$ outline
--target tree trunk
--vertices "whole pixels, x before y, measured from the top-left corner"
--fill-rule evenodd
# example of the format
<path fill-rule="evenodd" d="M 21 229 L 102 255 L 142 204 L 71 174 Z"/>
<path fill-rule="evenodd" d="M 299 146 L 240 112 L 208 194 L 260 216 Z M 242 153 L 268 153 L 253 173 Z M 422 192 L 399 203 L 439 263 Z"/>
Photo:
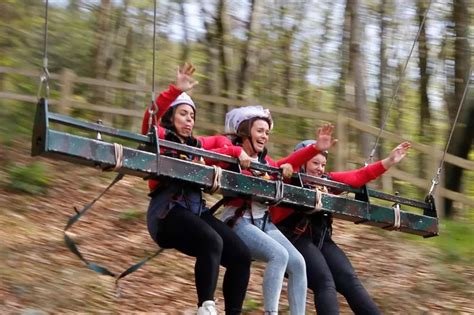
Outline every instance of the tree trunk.
<path fill-rule="evenodd" d="M 244 99 L 248 97 L 250 93 L 249 92 L 250 83 L 257 64 L 257 44 L 255 39 L 258 33 L 260 28 L 261 4 L 261 0 L 251 0 L 251 6 L 246 31 L 247 35 L 247 39 L 244 43 L 241 55 L 241 63 L 239 76 L 237 93 L 239 99 Z"/>
<path fill-rule="evenodd" d="M 370 117 L 367 102 L 365 79 L 365 67 L 364 60 L 361 49 L 363 26 L 359 16 L 359 0 L 348 0 L 347 4 L 349 8 L 351 19 L 350 52 L 350 68 L 350 73 L 353 79 L 355 92 L 354 102 L 356 114 L 356 119 L 370 125 Z M 367 155 L 370 153 L 371 143 L 372 143 L 371 138 L 368 134 L 359 134 L 359 148 L 362 155 Z"/>
<path fill-rule="evenodd" d="M 292 92 L 293 70 L 293 58 L 291 49 L 291 45 L 293 41 L 293 32 L 290 30 L 283 30 L 282 40 L 280 40 L 281 44 L 282 59 L 284 68 L 283 73 L 283 77 L 282 94 L 284 98 L 284 102 L 288 108 L 292 108 L 296 107 L 296 103 Z"/>
<path fill-rule="evenodd" d="M 294 58 L 294 53 L 291 49 L 294 42 L 295 36 L 298 33 L 306 14 L 307 2 L 303 2 L 294 8 L 295 14 L 294 23 L 290 26 L 285 28 L 284 24 L 288 17 L 287 14 L 290 10 L 289 4 L 284 1 L 280 8 L 280 23 L 281 27 L 279 43 L 282 55 L 283 69 L 283 76 L 282 93 L 286 106 L 292 108 L 296 107 L 296 94 L 293 88 L 293 84 L 295 73 L 293 62 Z"/>
<path fill-rule="evenodd" d="M 471 69 L 471 62 L 472 52 L 468 41 L 469 19 L 468 4 L 470 0 L 454 0 L 453 15 L 453 20 L 455 27 L 455 33 L 456 37 L 455 44 L 454 98 L 449 107 L 449 115 L 452 127 L 454 123 L 454 119 L 461 102 L 462 97 Z M 464 106 L 454 131 L 450 146 L 447 152 L 463 158 L 467 158 L 474 139 L 474 101 L 468 98 L 464 102 Z M 446 188 L 456 191 L 460 191 L 463 173 L 463 169 L 452 165 L 447 164 L 445 170 L 445 180 Z M 452 217 L 454 213 L 453 205 L 451 200 L 447 199 L 445 202 L 445 213 L 447 217 Z"/>
<path fill-rule="evenodd" d="M 350 83 L 348 79 L 349 67 L 350 66 L 349 59 L 349 49 L 351 22 L 350 10 L 349 8 L 347 0 L 344 10 L 344 19 L 342 35 L 340 51 L 340 55 L 341 65 L 339 84 L 338 91 L 338 96 L 340 109 L 349 112 L 352 110 L 352 103 L 348 97 L 347 88 Z"/>
<path fill-rule="evenodd" d="M 230 50 L 228 38 L 229 30 L 230 26 L 229 25 L 226 0 L 219 0 L 217 8 L 217 19 L 216 17 L 217 35 L 219 53 L 220 69 L 219 67 L 220 76 L 222 83 L 221 96 L 231 96 L 231 83 L 232 72 Z"/>
<path fill-rule="evenodd" d="M 180 59 L 182 64 L 188 60 L 190 52 L 189 39 L 189 35 L 186 18 L 186 14 L 184 6 L 185 0 L 180 0 L 178 1 L 183 33 L 182 50 Z"/>
<path fill-rule="evenodd" d="M 380 60 L 379 79 L 379 94 L 377 100 L 377 106 L 376 125 L 381 126 L 384 120 L 386 114 L 385 107 L 385 79 L 388 67 L 388 63 L 386 53 L 386 44 L 385 40 L 388 23 L 386 19 L 387 9 L 387 0 L 382 0 L 380 6 L 379 16 L 380 20 L 380 39 L 379 56 Z M 378 160 L 384 155 L 383 143 L 383 139 L 379 139 L 379 145 L 377 149 Z"/>
<path fill-rule="evenodd" d="M 104 79 L 106 78 L 108 72 L 110 59 L 109 57 L 109 53 L 112 37 L 110 33 L 111 23 L 111 19 L 110 19 L 112 8 L 112 4 L 110 0 L 101 0 L 97 13 L 96 32 L 95 44 L 93 49 L 94 65 L 92 72 L 95 78 Z M 94 92 L 91 102 L 98 104 L 103 104 L 106 99 L 106 93 L 105 89 L 101 87 L 97 87 Z"/>
<path fill-rule="evenodd" d="M 434 142 L 434 129 L 431 123 L 431 115 L 428 94 L 428 86 L 430 75 L 427 70 L 428 58 L 428 53 L 426 35 L 426 29 L 425 24 L 421 28 L 418 40 L 419 70 L 420 77 L 419 84 L 420 105 L 419 110 L 419 127 L 418 131 L 419 137 L 422 143 L 430 144 Z M 425 160 L 421 154 L 418 157 L 418 174 L 420 178 L 427 178 L 429 175 L 429 170 Z M 420 0 L 417 4 L 417 9 L 418 21 L 421 27 L 426 9 L 424 5 L 424 1 Z"/>
<path fill-rule="evenodd" d="M 127 13 L 130 0 L 124 0 L 123 3 L 124 4 L 122 8 L 117 7 L 117 17 L 115 22 L 115 26 L 113 31 L 112 40 L 111 44 L 109 46 L 109 50 L 107 58 L 109 59 L 107 72 L 105 78 L 109 80 L 114 80 L 118 78 L 121 70 L 124 57 L 125 49 L 127 42 L 129 38 L 128 33 L 132 31 L 132 28 L 128 27 Z M 130 80 L 131 78 L 126 79 Z"/>
<path fill-rule="evenodd" d="M 206 31 L 204 38 L 202 41 L 207 55 L 205 67 L 206 80 L 201 84 L 206 94 L 211 95 L 219 95 L 221 88 L 221 81 L 219 78 L 219 52 L 217 36 L 217 30 L 216 19 L 206 11 L 205 6 L 203 1 L 200 1 L 200 10 L 203 21 L 204 28 Z M 217 109 L 217 105 L 213 103 L 209 103 L 206 118 L 211 122 L 215 122 L 222 121 Z"/>
<path fill-rule="evenodd" d="M 94 50 L 95 61 L 94 72 L 96 78 L 105 78 L 107 71 L 108 53 L 110 42 L 110 28 L 111 0 L 101 0 L 99 8 L 97 14 L 96 39 L 95 52 Z"/>

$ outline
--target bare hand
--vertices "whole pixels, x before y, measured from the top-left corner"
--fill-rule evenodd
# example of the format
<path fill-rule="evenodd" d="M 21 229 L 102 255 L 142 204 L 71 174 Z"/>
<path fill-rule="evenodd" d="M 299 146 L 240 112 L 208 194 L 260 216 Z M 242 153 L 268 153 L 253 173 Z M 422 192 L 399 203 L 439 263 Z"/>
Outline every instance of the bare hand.
<path fill-rule="evenodd" d="M 287 179 L 291 177 L 293 173 L 293 168 L 291 164 L 287 163 L 283 164 L 279 167 L 283 170 L 282 171 L 283 178 Z"/>
<path fill-rule="evenodd" d="M 317 135 L 317 141 L 314 145 L 317 150 L 321 151 L 325 151 L 337 143 L 338 140 L 332 138 L 332 133 L 334 129 L 334 125 L 330 124 L 324 124 L 322 127 L 318 128 L 316 135 Z"/>
<path fill-rule="evenodd" d="M 239 162 L 240 165 L 242 169 L 247 169 L 249 168 L 252 161 L 252 160 L 248 154 L 242 149 L 241 153 L 238 158 Z"/>
<path fill-rule="evenodd" d="M 198 81 L 194 80 L 192 76 L 195 71 L 195 67 L 191 64 L 186 62 L 183 66 L 179 67 L 178 67 L 176 75 L 176 87 L 183 92 L 187 91 L 191 89 L 198 84 Z"/>
<path fill-rule="evenodd" d="M 409 148 L 410 150 L 411 146 L 411 143 L 407 141 L 405 141 L 401 143 L 391 151 L 388 157 L 383 160 L 382 161 L 383 166 L 387 169 L 394 165 L 399 163 L 406 155 Z"/>

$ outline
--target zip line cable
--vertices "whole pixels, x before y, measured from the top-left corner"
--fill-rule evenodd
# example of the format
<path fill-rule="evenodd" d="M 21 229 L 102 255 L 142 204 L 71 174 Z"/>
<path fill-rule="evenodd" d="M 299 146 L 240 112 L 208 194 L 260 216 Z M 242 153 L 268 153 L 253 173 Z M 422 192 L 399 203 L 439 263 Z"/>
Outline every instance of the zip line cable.
<path fill-rule="evenodd" d="M 415 45 L 418 40 L 427 17 L 427 15 L 431 7 L 432 0 L 430 0 L 423 16 L 422 22 L 421 22 L 416 35 L 405 63 L 401 74 L 397 84 L 396 88 L 389 104 L 389 106 L 386 112 L 381 126 L 375 142 L 373 147 L 368 157 L 364 163 L 366 166 L 373 161 L 373 159 L 377 147 L 381 137 L 381 135 L 385 128 L 389 114 L 394 103 L 397 98 L 400 87 L 402 82 L 404 78 L 407 67 L 412 55 Z"/>
<path fill-rule="evenodd" d="M 48 15 L 49 1 L 45 0 L 45 7 L 44 24 L 43 47 L 43 58 L 42 73 L 40 76 L 40 82 L 37 94 L 37 98 L 40 100 L 43 87 L 44 85 L 45 91 L 44 95 L 47 100 L 49 97 L 49 78 L 50 76 L 48 68 Z"/>
<path fill-rule="evenodd" d="M 152 97 L 148 110 L 149 114 L 148 128 L 148 132 L 149 130 L 150 132 L 154 117 L 158 111 L 158 107 L 156 103 L 155 79 L 155 71 L 156 65 L 155 67 L 156 53 L 156 23 L 157 9 L 156 0 L 154 0 L 154 4 L 153 27 L 153 36 L 152 51 L 153 49 L 152 56 L 152 68 L 151 99 Z"/>
<path fill-rule="evenodd" d="M 451 128 L 449 136 L 447 141 L 445 147 L 439 166 L 435 175 L 432 180 L 432 183 L 428 195 L 432 195 L 435 189 L 435 186 L 439 184 L 439 182 L 441 171 L 444 165 L 445 158 L 456 126 L 465 99 L 467 94 L 473 73 L 472 72 L 472 66 L 471 66 L 468 73 L 468 76 L 462 97 L 459 104 L 455 119 Z"/>

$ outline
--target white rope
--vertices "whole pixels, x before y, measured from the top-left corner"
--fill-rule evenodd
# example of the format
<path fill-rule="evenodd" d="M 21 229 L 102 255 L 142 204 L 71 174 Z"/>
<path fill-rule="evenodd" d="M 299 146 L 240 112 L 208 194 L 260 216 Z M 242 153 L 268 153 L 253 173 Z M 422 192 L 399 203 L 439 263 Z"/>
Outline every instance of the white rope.
<path fill-rule="evenodd" d="M 314 190 L 315 194 L 314 205 L 313 209 L 310 209 L 304 212 L 309 215 L 310 215 L 314 213 L 319 212 L 321 211 L 323 206 L 322 201 L 322 192 L 320 189 L 316 188 Z"/>
<path fill-rule="evenodd" d="M 392 207 L 394 211 L 394 221 L 393 228 L 398 230 L 400 228 L 401 222 L 400 208 L 400 204 L 397 203 Z"/>
<path fill-rule="evenodd" d="M 319 189 L 315 189 L 315 200 L 314 211 L 317 212 L 322 210 L 322 194 L 320 190 Z"/>
<path fill-rule="evenodd" d="M 114 143 L 115 161 L 115 165 L 113 169 L 111 170 L 116 171 L 117 171 L 121 169 L 123 165 L 123 147 L 121 144 L 115 143 Z"/>
<path fill-rule="evenodd" d="M 221 167 L 213 165 L 214 173 L 212 186 L 207 190 L 208 193 L 213 194 L 218 191 L 221 187 L 222 169 Z"/>
<path fill-rule="evenodd" d="M 271 202 L 270 205 L 275 206 L 277 205 L 283 200 L 284 196 L 284 185 L 283 181 L 279 180 L 276 180 L 275 183 L 275 200 L 272 204 Z"/>

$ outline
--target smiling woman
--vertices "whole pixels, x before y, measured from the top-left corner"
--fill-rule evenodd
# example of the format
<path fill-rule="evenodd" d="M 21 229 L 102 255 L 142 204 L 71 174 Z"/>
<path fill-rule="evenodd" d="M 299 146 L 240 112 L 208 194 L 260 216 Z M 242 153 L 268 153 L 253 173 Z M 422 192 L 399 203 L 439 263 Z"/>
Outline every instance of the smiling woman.
<path fill-rule="evenodd" d="M 267 262 L 263 283 L 264 303 L 265 314 L 277 314 L 280 294 L 282 289 L 284 274 L 288 272 L 288 297 L 291 314 L 305 314 L 306 296 L 306 271 L 303 257 L 269 219 L 268 212 L 268 205 L 256 201 L 234 198 L 227 202 L 223 211 L 222 218 L 236 233 L 249 248 L 253 259 Z M 291 176 L 293 169 L 297 169 L 307 161 L 320 152 L 327 150 L 336 141 L 331 138 L 333 126 L 327 124 L 318 130 L 318 139 L 317 144 L 309 146 L 285 158 L 275 162 L 268 156 L 265 146 L 268 142 L 273 123 L 269 110 L 259 106 L 248 106 L 231 110 L 226 116 L 225 128 L 226 132 L 234 137 L 234 144 L 241 147 L 243 152 L 247 155 L 247 161 L 251 161 L 280 167 L 283 177 L 287 178 Z M 242 172 L 245 174 L 262 178 L 278 180 L 274 175 L 252 170 Z M 241 158 L 241 165 L 245 165 L 245 159 Z"/>

